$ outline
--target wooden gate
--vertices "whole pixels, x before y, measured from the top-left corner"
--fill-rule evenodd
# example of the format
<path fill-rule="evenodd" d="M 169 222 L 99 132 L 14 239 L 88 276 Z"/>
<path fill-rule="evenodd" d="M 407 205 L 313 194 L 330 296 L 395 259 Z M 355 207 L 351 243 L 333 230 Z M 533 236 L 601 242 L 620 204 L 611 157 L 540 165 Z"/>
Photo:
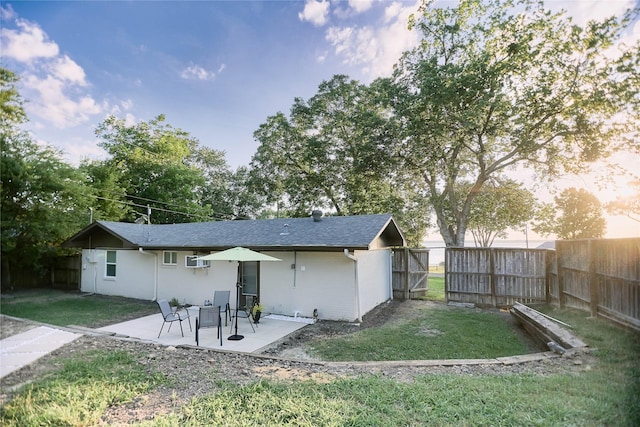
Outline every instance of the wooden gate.
<path fill-rule="evenodd" d="M 428 290 L 429 254 L 429 249 L 398 248 L 393 251 L 392 281 L 393 293 L 393 298 L 407 300 L 417 296 L 424 296 Z"/>

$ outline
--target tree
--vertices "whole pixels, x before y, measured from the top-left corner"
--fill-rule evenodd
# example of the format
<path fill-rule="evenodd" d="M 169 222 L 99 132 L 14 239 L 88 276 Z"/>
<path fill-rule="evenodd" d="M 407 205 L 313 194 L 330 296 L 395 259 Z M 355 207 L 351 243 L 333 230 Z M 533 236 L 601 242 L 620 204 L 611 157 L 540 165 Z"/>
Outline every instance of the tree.
<path fill-rule="evenodd" d="M 134 215 L 133 206 L 127 202 L 126 195 L 126 190 L 120 183 L 121 176 L 117 169 L 102 161 L 92 160 L 84 160 L 78 169 L 87 176 L 88 185 L 92 187 L 94 200 L 91 205 L 93 220 L 99 220 L 118 221 L 123 218 L 129 217 Z"/>
<path fill-rule="evenodd" d="M 195 157 L 199 142 L 182 129 L 176 129 L 164 123 L 165 117 L 161 115 L 150 121 L 129 125 L 124 120 L 111 116 L 97 127 L 96 134 L 103 141 L 99 144 L 111 155 L 110 159 L 86 169 L 92 173 L 93 182 L 104 192 L 106 198 L 118 200 L 124 195 L 120 189 L 124 190 L 130 209 L 122 211 L 125 220 L 133 221 L 138 216 L 147 215 L 147 204 L 153 212 L 152 221 L 156 223 L 171 223 L 210 220 L 212 216 L 212 207 L 203 202 L 207 191 L 205 173 L 195 165 L 203 160 Z M 115 190 L 111 197 L 107 197 L 107 190 Z"/>
<path fill-rule="evenodd" d="M 250 174 L 250 169 L 247 167 L 239 167 L 230 177 L 227 184 L 225 200 L 233 214 L 234 219 L 255 219 L 260 218 L 264 219 L 275 216 L 269 216 L 269 209 L 265 208 L 267 197 L 263 194 L 258 194 Z"/>
<path fill-rule="evenodd" d="M 421 220 L 404 223 L 409 238 L 419 242 L 426 228 L 423 215 L 416 215 L 416 209 L 423 210 L 422 198 L 416 197 L 412 187 L 398 178 L 403 173 L 395 168 L 388 149 L 395 134 L 388 129 L 387 111 L 381 108 L 378 98 L 380 94 L 376 86 L 368 87 L 343 75 L 336 75 L 331 80 L 322 82 L 317 93 L 307 101 L 295 98 L 289 117 L 280 112 L 268 118 L 253 135 L 260 145 L 251 162 L 251 181 L 259 194 L 264 195 L 268 204 L 278 204 L 280 210 L 294 216 L 308 216 L 316 207 L 340 215 L 350 215 L 393 212 L 400 221 L 417 216 Z"/>
<path fill-rule="evenodd" d="M 634 220 L 640 222 L 640 180 L 636 179 L 628 182 L 628 187 L 633 193 L 626 197 L 618 196 L 615 201 L 608 203 L 606 206 L 607 211 L 612 214 L 619 215 L 625 215 Z"/>
<path fill-rule="evenodd" d="M 90 189 L 86 186 L 85 177 L 62 160 L 59 152 L 50 147 L 38 145 L 28 134 L 17 127 L 28 118 L 22 109 L 22 100 L 14 86 L 17 79 L 13 73 L 5 69 L 0 69 L 0 124 L 0 139 L 1 211 L 2 287 L 12 287 L 12 271 L 23 268 L 42 272 L 50 260 L 62 252 L 58 245 L 89 221 L 88 205 Z"/>
<path fill-rule="evenodd" d="M 509 179 L 503 180 L 492 180 L 484 185 L 479 194 L 475 197 L 469 213 L 468 227 L 472 233 L 476 246 L 487 247 L 491 246 L 496 237 L 506 238 L 508 229 L 522 228 L 529 221 L 533 218 L 536 206 L 536 202 L 532 193 L 524 188 L 521 184 Z"/>
<path fill-rule="evenodd" d="M 229 190 L 230 185 L 233 181 L 233 173 L 227 164 L 225 159 L 224 152 L 206 147 L 196 146 L 185 160 L 186 164 L 202 173 L 205 181 L 200 190 L 200 204 L 212 207 L 212 215 L 214 219 L 233 219 L 236 217 L 233 202 L 233 196 Z"/>
<path fill-rule="evenodd" d="M 23 107 L 23 101 L 15 86 L 18 78 L 13 72 L 5 68 L 0 67 L 0 125 L 3 132 L 8 132 L 16 130 L 15 126 L 26 122 L 27 117 Z"/>
<path fill-rule="evenodd" d="M 425 1 L 410 25 L 424 36 L 420 46 L 404 54 L 396 68 L 388 94 L 393 111 L 390 116 L 402 130 L 390 152 L 398 156 L 402 168 L 413 175 L 416 186 L 425 194 L 433 208 L 439 230 L 447 246 L 463 246 L 474 201 L 491 178 L 507 172 L 517 165 L 534 168 L 551 179 L 562 173 L 580 170 L 588 162 L 605 157 L 617 148 L 639 138 L 640 124 L 636 119 L 640 111 L 640 42 L 630 46 L 618 43 L 621 34 L 631 20 L 631 12 L 620 19 L 613 17 L 581 27 L 574 25 L 564 13 L 553 14 L 543 9 L 540 2 L 527 0 L 461 0 L 456 7 L 444 8 L 434 7 L 432 1 Z M 471 183 L 462 194 L 459 190 L 462 183 Z"/>
<path fill-rule="evenodd" d="M 602 212 L 602 207 L 599 201 L 594 195 L 583 189 L 568 188 L 562 191 L 560 195 L 555 197 L 555 209 L 548 204 L 542 216 L 534 226 L 533 230 L 543 235 L 555 234 L 560 239 L 571 239 L 600 238 L 605 234 L 606 224 Z"/>

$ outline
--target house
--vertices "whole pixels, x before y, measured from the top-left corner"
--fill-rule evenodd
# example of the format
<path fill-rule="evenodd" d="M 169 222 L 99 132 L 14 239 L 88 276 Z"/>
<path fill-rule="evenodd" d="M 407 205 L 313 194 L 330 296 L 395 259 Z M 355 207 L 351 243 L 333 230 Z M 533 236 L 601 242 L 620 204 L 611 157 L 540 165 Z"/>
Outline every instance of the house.
<path fill-rule="evenodd" d="M 240 246 L 278 258 L 282 262 L 242 262 L 241 306 L 257 297 L 267 313 L 311 317 L 316 309 L 319 319 L 354 321 L 379 304 L 392 298 L 392 248 L 407 245 L 402 233 L 391 214 L 323 217 L 321 212 L 314 211 L 314 217 L 258 220 L 244 220 L 175 224 L 141 224 L 101 221 L 93 223 L 66 241 L 63 246 L 82 248 L 81 291 L 151 300 L 176 298 L 181 302 L 200 306 L 212 298 L 215 290 L 230 290 L 234 307 L 238 269 L 237 262 L 199 260 L 200 256 Z"/>

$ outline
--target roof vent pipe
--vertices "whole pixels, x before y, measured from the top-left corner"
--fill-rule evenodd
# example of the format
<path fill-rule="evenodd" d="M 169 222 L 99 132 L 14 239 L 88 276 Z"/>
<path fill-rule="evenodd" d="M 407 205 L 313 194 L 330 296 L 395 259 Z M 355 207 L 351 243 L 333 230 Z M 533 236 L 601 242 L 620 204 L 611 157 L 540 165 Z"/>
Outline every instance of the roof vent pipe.
<path fill-rule="evenodd" d="M 314 222 L 318 222 L 321 221 L 321 216 L 322 218 L 323 212 L 320 210 L 313 210 L 312 213 L 312 217 Z"/>

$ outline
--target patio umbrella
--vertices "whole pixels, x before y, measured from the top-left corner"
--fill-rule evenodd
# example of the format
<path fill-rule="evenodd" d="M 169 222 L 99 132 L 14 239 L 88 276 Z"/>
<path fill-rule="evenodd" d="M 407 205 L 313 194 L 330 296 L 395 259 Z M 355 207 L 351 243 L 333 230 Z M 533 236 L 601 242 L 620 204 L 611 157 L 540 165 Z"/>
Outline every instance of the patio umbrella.
<path fill-rule="evenodd" d="M 242 247 L 236 247 L 224 251 L 199 257 L 197 259 L 215 261 L 237 261 L 238 263 L 237 281 L 236 286 L 237 290 L 236 303 L 236 315 L 235 334 L 230 336 L 228 340 L 241 340 L 245 337 L 242 335 L 238 335 L 238 315 L 241 284 L 241 271 L 242 262 L 249 261 L 281 261 L 280 259 L 270 256 Z"/>

